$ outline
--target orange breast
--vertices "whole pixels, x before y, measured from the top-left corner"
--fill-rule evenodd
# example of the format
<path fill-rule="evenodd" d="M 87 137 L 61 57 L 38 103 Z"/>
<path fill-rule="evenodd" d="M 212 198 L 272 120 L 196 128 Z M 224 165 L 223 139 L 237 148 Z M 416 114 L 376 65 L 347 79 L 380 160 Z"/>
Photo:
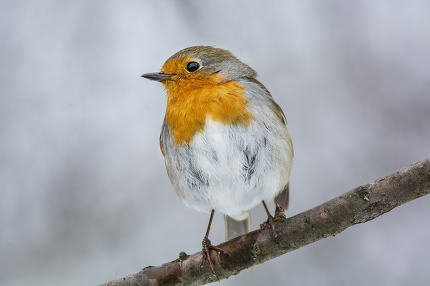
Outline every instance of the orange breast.
<path fill-rule="evenodd" d="M 244 94 L 246 88 L 239 83 L 234 81 L 230 81 L 224 82 L 219 74 L 208 76 L 191 78 L 172 81 L 167 81 L 164 83 L 167 90 L 168 97 L 166 113 L 166 121 L 173 138 L 175 145 L 182 145 L 191 141 L 195 134 L 203 130 L 207 116 L 216 121 L 226 124 L 238 124 L 246 126 L 252 121 L 252 115 L 247 109 L 247 100 Z"/>

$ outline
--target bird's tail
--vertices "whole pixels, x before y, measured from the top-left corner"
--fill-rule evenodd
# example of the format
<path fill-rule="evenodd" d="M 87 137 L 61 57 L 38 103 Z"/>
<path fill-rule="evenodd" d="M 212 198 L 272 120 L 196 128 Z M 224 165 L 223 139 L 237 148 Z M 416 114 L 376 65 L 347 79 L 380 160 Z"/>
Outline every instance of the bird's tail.
<path fill-rule="evenodd" d="M 249 213 L 244 219 L 240 220 L 236 220 L 230 216 L 224 215 L 225 227 L 225 237 L 226 241 L 227 241 L 236 237 L 244 234 L 248 232 L 249 232 L 250 224 L 250 220 Z"/>

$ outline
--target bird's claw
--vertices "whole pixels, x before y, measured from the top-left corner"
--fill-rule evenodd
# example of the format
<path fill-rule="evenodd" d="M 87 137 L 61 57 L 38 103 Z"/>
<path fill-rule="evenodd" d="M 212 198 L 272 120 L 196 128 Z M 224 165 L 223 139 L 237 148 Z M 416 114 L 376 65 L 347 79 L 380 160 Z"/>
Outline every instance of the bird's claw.
<path fill-rule="evenodd" d="M 276 206 L 275 212 L 274 221 L 285 221 L 286 219 L 285 212 L 284 214 L 284 209 L 282 207 L 278 206 Z"/>
<path fill-rule="evenodd" d="M 275 218 L 271 215 L 269 215 L 266 221 L 262 224 L 260 226 L 261 229 L 265 229 L 269 227 L 270 227 L 272 233 L 275 238 L 278 236 L 275 226 L 275 224 L 276 216 Z"/>
<path fill-rule="evenodd" d="M 211 257 L 211 251 L 215 251 L 219 254 L 228 254 L 226 251 L 216 246 L 212 245 L 211 241 L 207 238 L 209 237 L 204 237 L 202 243 L 202 252 L 203 258 L 201 262 L 200 267 L 204 267 L 203 266 L 204 261 L 208 261 L 211 271 L 217 278 L 219 281 L 219 279 L 215 271 L 214 264 L 214 263 Z"/>

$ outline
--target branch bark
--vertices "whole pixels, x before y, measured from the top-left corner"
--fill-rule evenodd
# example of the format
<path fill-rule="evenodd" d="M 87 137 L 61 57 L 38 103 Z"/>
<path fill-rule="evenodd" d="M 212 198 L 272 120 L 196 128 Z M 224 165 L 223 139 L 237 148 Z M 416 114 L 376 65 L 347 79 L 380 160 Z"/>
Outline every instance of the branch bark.
<path fill-rule="evenodd" d="M 277 239 L 273 237 L 270 229 L 256 230 L 217 246 L 225 250 L 230 254 L 218 256 L 213 252 L 213 258 L 216 263 L 215 268 L 219 280 L 237 274 L 242 270 L 261 263 L 326 237 L 336 235 L 352 225 L 369 221 L 402 204 L 430 193 L 430 160 L 426 159 L 366 185 L 360 186 L 351 191 L 311 209 L 276 223 Z M 149 266 L 136 273 L 120 279 L 103 284 L 107 286 L 182 285 L 199 285 L 215 281 L 217 277 L 212 274 L 206 262 L 201 266 L 202 254 L 198 252 L 190 256 L 182 253 L 178 259 L 159 266 Z"/>

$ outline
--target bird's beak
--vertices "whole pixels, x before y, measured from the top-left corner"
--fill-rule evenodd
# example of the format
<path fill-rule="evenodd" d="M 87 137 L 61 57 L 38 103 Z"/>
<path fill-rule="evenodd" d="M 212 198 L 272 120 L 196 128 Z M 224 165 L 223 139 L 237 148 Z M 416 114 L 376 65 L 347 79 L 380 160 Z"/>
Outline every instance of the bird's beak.
<path fill-rule="evenodd" d="M 167 74 L 159 72 L 157 73 L 147 73 L 142 75 L 141 77 L 142 77 L 152 80 L 161 82 L 167 80 L 171 79 L 172 75 Z"/>

